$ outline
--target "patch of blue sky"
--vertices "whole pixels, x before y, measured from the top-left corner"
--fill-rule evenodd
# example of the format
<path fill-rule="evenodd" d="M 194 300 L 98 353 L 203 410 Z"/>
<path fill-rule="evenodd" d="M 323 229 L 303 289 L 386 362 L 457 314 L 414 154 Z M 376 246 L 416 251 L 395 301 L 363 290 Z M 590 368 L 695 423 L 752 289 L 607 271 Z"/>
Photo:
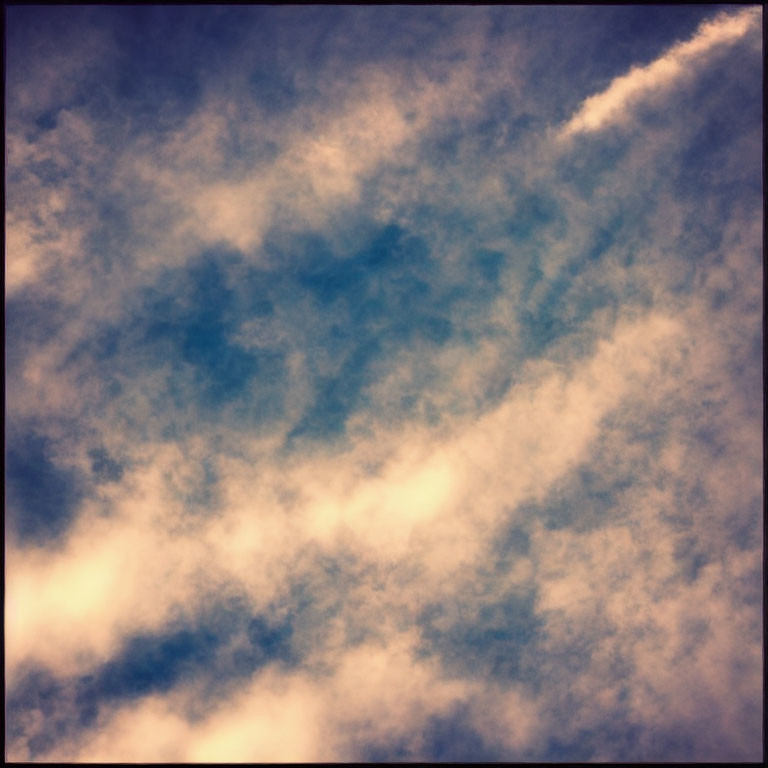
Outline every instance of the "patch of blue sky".
<path fill-rule="evenodd" d="M 540 504 L 524 504 L 525 512 L 535 519 L 541 520 L 547 529 L 556 530 L 567 527 L 573 527 L 577 530 L 584 531 L 601 527 L 609 521 L 614 522 L 627 516 L 627 510 L 620 507 L 621 493 L 631 487 L 636 480 L 633 476 L 604 477 L 598 472 L 591 471 L 588 467 L 581 467 L 565 478 L 553 488 L 549 497 Z"/>
<path fill-rule="evenodd" d="M 272 395 L 273 403 L 262 415 L 251 413 L 251 424 L 273 415 L 283 377 L 283 355 L 279 349 L 253 350 L 242 347 L 233 339 L 241 323 L 253 318 L 268 318 L 273 311 L 271 301 L 257 279 L 246 280 L 230 287 L 226 284 L 229 262 L 239 258 L 227 253 L 208 252 L 186 269 L 166 272 L 162 288 L 145 290 L 143 301 L 136 306 L 136 314 L 106 330 L 96 329 L 96 337 L 82 344 L 73 365 L 85 354 L 96 369 L 118 374 L 128 381 L 133 381 L 158 368 L 170 367 L 166 380 L 168 387 L 153 394 L 163 399 L 169 399 L 171 406 L 183 412 L 190 404 L 178 398 L 186 397 L 191 389 L 199 415 L 209 412 L 214 413 L 233 401 L 247 397 L 257 381 L 262 397 L 252 397 L 255 402 L 263 401 L 265 391 Z"/>
<path fill-rule="evenodd" d="M 66 323 L 72 319 L 72 312 L 59 297 L 31 286 L 7 298 L 5 306 L 6 341 L 6 376 L 11 377 L 17 375 L 24 359 L 48 340 L 56 337 Z"/>
<path fill-rule="evenodd" d="M 471 256 L 460 281 L 450 282 L 440 274 L 436 258 L 422 239 L 411 235 L 394 225 L 388 225 L 375 234 L 368 246 L 350 256 L 333 253 L 327 243 L 317 236 L 302 238 L 301 248 L 305 254 L 284 278 L 284 291 L 292 290 L 299 300 L 305 292 L 313 298 L 312 314 L 317 319 L 305 343 L 309 370 L 316 370 L 314 401 L 291 435 L 335 435 L 343 432 L 345 418 L 359 407 L 371 403 L 364 399 L 364 387 L 386 368 L 386 361 L 415 342 L 438 348 L 458 337 L 461 343 L 477 341 L 477 333 L 454 323 L 463 317 L 461 309 L 483 311 L 480 302 L 500 290 L 499 282 L 504 256 L 500 252 L 481 250 Z M 327 372 L 321 368 L 330 353 L 332 362 Z M 290 302 L 292 296 L 283 294 L 283 302 Z M 291 289 L 286 280 L 296 279 Z"/>
<path fill-rule="evenodd" d="M 423 644 L 420 651 L 426 655 L 436 655 L 448 676 L 464 677 L 469 674 L 489 680 L 509 682 L 529 678 L 535 666 L 535 654 L 530 653 L 538 634 L 538 620 L 535 614 L 535 595 L 531 592 L 514 591 L 498 600 L 480 602 L 464 619 L 462 612 L 463 597 L 458 595 L 455 604 L 432 604 L 425 607 L 419 619 Z"/>
<path fill-rule="evenodd" d="M 47 733 L 42 733 L 29 745 L 33 758 L 51 747 L 57 740 L 65 739 L 82 730 L 97 728 L 112 709 L 126 701 L 136 701 L 150 694 L 163 694 L 182 683 L 204 685 L 206 698 L 198 708 L 201 712 L 214 706 L 216 701 L 268 664 L 295 665 L 298 659 L 291 643 L 292 629 L 290 620 L 251 614 L 241 605 L 228 601 L 208 611 L 208 615 L 194 623 L 178 622 L 178 626 L 167 625 L 160 633 L 136 635 L 125 639 L 120 650 L 111 659 L 84 675 L 69 679 L 53 677 L 45 668 L 29 669 L 7 693 L 7 717 L 10 736 L 23 729 L 23 721 L 30 711 L 41 708 L 50 720 Z"/>
<path fill-rule="evenodd" d="M 97 447 L 89 450 L 88 455 L 91 460 L 91 470 L 94 476 L 96 483 L 116 483 L 121 480 L 124 472 L 124 467 L 102 447 Z"/>
<path fill-rule="evenodd" d="M 10 536 L 19 540 L 22 544 L 37 543 L 45 544 L 54 541 L 64 533 L 73 520 L 87 487 L 86 480 L 78 469 L 64 464 L 51 454 L 51 440 L 31 429 L 17 430 L 6 432 L 6 519 Z"/>
<path fill-rule="evenodd" d="M 423 242 L 390 225 L 375 236 L 369 246 L 351 256 L 336 254 L 317 235 L 288 241 L 288 266 L 265 271 L 245 267 L 240 254 L 210 251 L 181 270 L 166 272 L 161 289 L 150 289 L 137 309 L 137 317 L 100 334 L 85 346 L 96 362 L 128 376 L 141 375 L 142 366 L 172 365 L 171 380 L 194 377 L 193 391 L 203 409 L 237 402 L 245 406 L 265 390 L 270 396 L 272 415 L 279 416 L 280 390 L 289 385 L 283 363 L 288 351 L 297 346 L 306 356 L 316 401 L 297 430 L 342 430 L 345 416 L 357 407 L 357 398 L 371 377 L 371 365 L 415 341 L 440 346 L 455 336 L 451 309 L 463 305 L 471 312 L 477 305 L 477 300 L 497 292 L 503 254 L 481 249 L 469 262 L 466 281 L 445 285 L 437 279 L 436 265 Z M 258 338 L 267 343 L 266 349 L 247 349 L 235 340 L 240 330 L 255 319 L 264 326 Z M 266 245 L 276 261 L 282 256 L 283 247 Z M 178 397 L 186 397 L 186 387 L 180 388 Z"/>
<path fill-rule="evenodd" d="M 691 98 L 693 103 L 709 102 L 705 118 L 690 127 L 691 136 L 681 154 L 674 180 L 676 193 L 697 200 L 704 184 L 712 193 L 712 204 L 721 207 L 717 214 L 725 221 L 733 207 L 753 198 L 762 191 L 760 168 L 735 162 L 735 156 L 744 146 L 757 145 L 760 141 L 760 114 L 756 98 L 760 88 L 760 72 L 751 59 L 738 56 L 735 52 L 730 55 L 733 60 L 711 70 L 697 85 L 696 92 Z M 723 69 L 740 72 L 737 77 L 724 80 Z M 736 126 L 727 116 L 737 114 L 742 117 Z M 699 227 L 711 222 L 709 218 L 700 217 Z"/>
<path fill-rule="evenodd" d="M 225 604 L 206 592 L 182 607 L 171 582 L 158 584 L 155 623 L 144 627 L 130 574 L 124 584 L 127 608 L 113 621 L 96 588 L 76 591 L 83 604 L 26 603 L 9 651 L 15 678 L 8 691 L 9 736 L 16 754 L 34 759 L 93 755 L 92 745 L 154 701 L 184 700 L 189 685 L 209 701 L 180 715 L 175 757 L 189 756 L 209 725 L 269 668 L 292 700 L 277 708 L 310 735 L 301 713 L 314 711 L 339 758 L 443 761 L 656 759 L 753 755 L 754 690 L 740 670 L 754 671 L 761 584 L 754 558 L 760 535 L 759 463 L 753 437 L 761 403 L 759 303 L 745 276 L 761 266 L 748 220 L 760 207 L 761 73 L 754 32 L 699 59 L 671 91 L 637 99 L 604 127 L 556 145 L 553 132 L 616 77 L 652 62 L 726 7 L 264 7 L 59 8 L 8 9 L 8 217 L 14 238 L 7 303 L 7 495 L 12 585 L 47 584 L 33 557 L 50 550 L 50 567 L 66 583 L 92 583 L 102 542 L 141 540 L 142 557 L 211 567 L 229 591 L 273 592 L 267 609 Z M 389 701 L 373 679 L 356 680 L 346 663 L 382 663 L 402 688 L 390 719 L 366 700 Z M 676 335 L 658 366 L 628 329 L 641 318 Z M 489 425 L 522 457 L 500 470 Z M 72 635 L 77 632 L 101 661 L 75 669 Z M 677 714 L 662 726 L 641 692 L 648 688 Z M 76 548 L 90 517 L 101 533 L 91 552 Z M 625 616 L 599 588 L 604 582 L 635 607 Z M 667 687 L 647 675 L 657 661 L 672 675 Z M 518 498 L 528 473 L 548 475 Z M 472 469 L 486 451 L 496 473 Z M 392 521 L 374 522 L 380 496 Z M 403 646 L 405 672 L 386 655 Z M 557 418 L 568 422 L 561 437 L 547 436 Z M 534 435 L 521 405 L 530 393 Z M 571 579 L 555 570 L 566 551 Z M 392 472 L 386 451 L 404 457 Z M 404 680 L 428 691 L 428 704 Z"/>
<path fill-rule="evenodd" d="M 418 759 L 437 762 L 499 762 L 517 757 L 506 753 L 496 745 L 486 743 L 487 739 L 468 723 L 468 707 L 459 705 L 448 715 L 435 715 L 430 718 L 424 730 L 422 745 L 418 755 Z"/>
<path fill-rule="evenodd" d="M 640 64 L 650 63 L 674 43 L 687 38 L 699 22 L 716 12 L 716 8 L 698 5 L 656 8 L 626 5 L 603 8 L 585 6 L 550 9 L 528 7 L 513 16 L 499 12 L 494 14 L 490 35 L 509 36 L 514 28 L 546 29 L 548 33 L 537 38 L 537 42 L 526 50 L 529 60 L 526 68 L 531 85 L 546 82 L 548 87 L 537 89 L 536 99 L 555 122 L 566 119 L 582 99 L 606 87 L 612 79 L 625 73 L 628 61 Z M 578 47 L 571 44 L 573 39 L 579 39 Z"/>

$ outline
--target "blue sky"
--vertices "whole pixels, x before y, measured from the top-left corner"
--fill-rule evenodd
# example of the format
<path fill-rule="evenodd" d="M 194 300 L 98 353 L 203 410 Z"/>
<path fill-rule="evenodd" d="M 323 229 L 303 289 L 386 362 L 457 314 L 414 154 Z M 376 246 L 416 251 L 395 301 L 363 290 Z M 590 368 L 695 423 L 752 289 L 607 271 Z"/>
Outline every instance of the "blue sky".
<path fill-rule="evenodd" d="M 760 6 L 141 6 L 12 6 L 6 15 L 6 757 L 34 761 L 758 761 L 762 753 L 762 326 L 762 25 Z"/>

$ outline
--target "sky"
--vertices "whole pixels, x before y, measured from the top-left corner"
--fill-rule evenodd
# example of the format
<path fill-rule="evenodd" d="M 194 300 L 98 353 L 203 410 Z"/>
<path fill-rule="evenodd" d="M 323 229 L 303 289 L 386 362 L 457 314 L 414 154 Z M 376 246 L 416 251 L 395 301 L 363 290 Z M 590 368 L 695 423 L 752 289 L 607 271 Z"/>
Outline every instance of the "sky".
<path fill-rule="evenodd" d="M 578 6 L 148 6 L 11 6 L 6 8 L 5 539 L 6 758 L 73 762 L 736 761 L 762 758 L 762 11 L 759 5 Z"/>

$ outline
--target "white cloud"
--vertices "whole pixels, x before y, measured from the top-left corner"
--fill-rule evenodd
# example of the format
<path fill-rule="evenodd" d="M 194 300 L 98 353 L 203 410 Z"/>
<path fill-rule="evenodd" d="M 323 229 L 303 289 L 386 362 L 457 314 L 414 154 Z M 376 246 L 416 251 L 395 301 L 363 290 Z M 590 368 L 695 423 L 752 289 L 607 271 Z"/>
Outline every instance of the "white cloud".
<path fill-rule="evenodd" d="M 713 20 L 702 23 L 692 39 L 674 46 L 649 65 L 633 67 L 627 74 L 615 78 L 605 91 L 587 98 L 576 112 L 559 132 L 559 138 L 564 139 L 577 134 L 596 132 L 610 125 L 627 121 L 632 107 L 642 99 L 653 96 L 671 87 L 702 59 L 719 46 L 736 42 L 759 24 L 761 13 L 760 7 L 754 6 L 734 14 L 722 13 Z"/>
<path fill-rule="evenodd" d="M 677 328 L 668 318 L 652 317 L 619 327 L 614 337 L 600 345 L 594 357 L 567 374 L 545 367 L 509 393 L 508 399 L 477 423 L 456 424 L 449 434 L 431 434 L 429 430 L 383 430 L 372 439 L 362 440 L 349 457 L 311 458 L 285 467 L 266 462 L 219 460 L 224 509 L 213 516 L 185 523 L 182 503 L 168 492 L 196 471 L 187 465 L 204 449 L 193 440 L 185 446 L 144 446 L 144 465 L 125 478 L 107 519 L 96 510 L 82 510 L 65 544 L 57 551 L 11 548 L 8 553 L 6 648 L 9 677 L 25 661 L 34 660 L 65 673 L 108 657 L 125 634 L 160 626 L 177 607 L 194 617 L 208 598 L 221 589 L 245 590 L 257 610 L 279 595 L 303 546 L 314 541 L 329 549 L 350 542 L 373 563 L 399 563 L 418 557 L 431 586 L 452 578 L 480 555 L 501 510 L 531 497 L 543 497 L 551 483 L 586 455 L 602 418 L 643 381 L 654 381 L 660 363 L 674 356 Z M 360 470 L 376 456 L 384 465 L 378 477 Z M 287 509 L 284 488 L 299 496 Z M 209 591 L 197 589 L 204 572 Z M 253 444 L 258 454 L 269 448 Z"/>
<path fill-rule="evenodd" d="M 144 136 L 106 161 L 84 112 L 73 106 L 36 144 L 17 132 L 9 137 L 9 164 L 18 169 L 51 159 L 67 170 L 68 183 L 45 187 L 27 173 L 21 202 L 9 214 L 9 293 L 59 273 L 45 288 L 78 308 L 53 339 L 29 347 L 7 403 L 14 416 L 36 420 L 52 439 L 63 438 L 62 414 L 80 418 L 78 435 L 56 443 L 56 458 L 90 472 L 87 450 L 93 439 L 126 458 L 122 479 L 83 503 L 69 531 L 53 547 L 6 545 L 6 675 L 11 687 L 35 664 L 70 682 L 115 657 L 136 633 L 163 634 L 174 619 L 193 626 L 224 599 L 244 600 L 248 614 L 293 610 L 300 671 L 268 667 L 232 683 L 226 698 L 192 717 L 193 702 L 206 695 L 187 679 L 169 692 L 113 708 L 105 696 L 98 725 L 48 753 L 53 760 L 357 760 L 356 745 L 401 742 L 417 756 L 431 716 L 466 711 L 467 724 L 491 744 L 511 751 L 545 748 L 554 731 L 599 730 L 616 712 L 651 728 L 708 726 L 700 744 L 732 749 L 734 734 L 751 749 L 757 729 L 744 706 L 759 701 L 759 618 L 744 596 L 760 566 L 758 541 L 735 552 L 730 520 L 746 521 L 761 496 L 759 398 L 746 390 L 751 344 L 760 324 L 760 218 L 757 209 L 734 207 L 721 227 L 716 197 L 683 200 L 659 168 L 675 158 L 689 135 L 679 125 L 650 129 L 608 170 L 595 171 L 591 198 L 561 179 L 549 136 L 531 137 L 524 147 L 499 140 L 490 154 L 466 125 L 484 116 L 484 99 L 508 88 L 522 114 L 529 106 L 501 42 L 490 43 L 481 33 L 442 83 L 408 68 L 366 67 L 329 84 L 317 73 L 317 87 L 329 98 L 276 119 L 234 101 L 239 89 L 206 87 L 199 111 L 163 138 Z M 275 319 L 244 322 L 236 342 L 290 351 L 286 416 L 268 437 L 256 437 L 221 417 L 192 424 L 193 437 L 128 439 L 123 426 L 194 422 L 190 407 L 158 415 L 154 398 L 167 387 L 172 365 L 122 376 L 123 394 L 104 408 L 95 408 L 106 374 L 69 357 L 105 321 L 118 324 L 144 310 L 138 291 L 213 243 L 227 242 L 254 254 L 269 228 L 318 228 L 325 237 L 355 240 L 338 221 L 364 199 L 368 219 L 391 220 L 427 238 L 442 280 L 462 279 L 462 260 L 480 246 L 508 255 L 495 298 L 471 309 L 467 327 L 493 326 L 481 339 L 399 349 L 365 394 L 375 406 L 349 416 L 346 444 L 303 446 L 284 454 L 284 436 L 313 398 L 311 368 L 326 358 L 297 344 L 290 311 L 278 306 Z M 481 621 L 481 609 L 522 590 L 538 596 L 541 666 L 567 652 L 575 667 L 557 671 L 536 695 L 520 684 L 487 683 L 471 673 L 447 680 L 437 658 L 425 662 L 418 618 L 427 605 L 447 606 L 443 628 Z M 596 131 L 628 115 L 634 103 L 678 82 L 713 50 L 748 33 L 758 8 L 703 24 L 696 36 L 584 103 L 563 134 Z M 547 530 L 530 512 L 585 467 L 604 478 L 632 477 L 632 485 L 616 493 L 597 531 Z M 83 253 L 98 216 L 82 193 L 101 179 L 130 212 L 130 264 L 109 274 Z M 556 197 L 563 228 L 544 227 L 535 245 L 539 280 L 526 295 L 525 259 L 535 246 L 510 239 L 508 228 L 516 197 L 534 190 Z M 570 331 L 525 362 L 521 310 L 545 304 L 554 293 Z M 482 576 L 501 534 L 513 523 L 529 531 L 531 548 L 490 579 Z M 429 404 L 442 414 L 437 427 L 402 412 L 402 392 L 429 380 Z M 693 212 L 724 236 L 717 253 L 701 252 L 685 239 Z M 718 175 L 736 180 L 754 146 L 752 135 L 725 151 Z M 430 137 L 454 126 L 462 137 L 444 167 L 431 164 Z M 233 164 L 224 140 L 235 125 L 244 145 L 274 144 L 256 160 Z M 196 515 L 184 498 L 200 488 L 203 463 L 216 475 L 215 502 Z M 686 540 L 710 557 L 689 584 L 675 547 Z M 616 223 L 617 241 L 590 264 L 585 258 L 598 227 Z M 580 317 L 578 303 L 597 287 L 620 305 Z M 567 690 L 582 702 L 566 724 L 552 720 Z M 710 620 L 706 640 L 686 656 L 690 625 Z M 633 669 L 629 699 L 612 665 L 618 658 Z M 497 46 L 499 74 L 479 65 L 487 46 Z M 485 402 L 492 379 L 500 394 L 510 376 L 514 383 L 498 405 Z M 26 737 L 46 728 L 42 712 L 30 713 Z M 311 591 L 312 607 L 297 610 L 292 589 Z M 473 222 L 462 235 L 444 222 L 453 216 Z M 647 289 L 648 308 L 628 297 L 635 286 Z M 317 576 L 323 558 L 339 569 L 332 577 Z M 711 429 L 721 455 L 696 430 Z M 152 218 L 160 199 L 174 215 Z M 724 703 L 698 717 L 719 694 Z M 425 201 L 441 214 L 424 216 Z"/>
<path fill-rule="evenodd" d="M 442 680 L 435 662 L 414 657 L 414 634 L 390 635 L 386 643 L 375 641 L 346 650 L 326 661 L 326 671 L 315 675 L 306 671 L 285 671 L 273 666 L 266 667 L 223 701 L 205 705 L 205 715 L 190 716 L 201 709 L 199 698 L 203 694 L 193 686 L 179 688 L 167 696 L 148 696 L 112 711 L 96 732 L 86 733 L 55 749 L 56 758 L 81 762 L 147 761 L 214 762 L 292 762 L 355 761 L 360 745 L 377 743 L 387 747 L 401 739 L 411 742 L 412 749 L 419 749 L 419 731 L 430 716 L 448 712 L 455 703 L 482 692 L 476 684 Z M 517 739 L 523 738 L 529 725 L 512 729 Z M 25 759 L 22 748 L 11 753 L 15 759 Z M 519 704 L 520 696 L 510 695 L 509 705 Z M 500 718 L 513 714 L 505 711 Z"/>

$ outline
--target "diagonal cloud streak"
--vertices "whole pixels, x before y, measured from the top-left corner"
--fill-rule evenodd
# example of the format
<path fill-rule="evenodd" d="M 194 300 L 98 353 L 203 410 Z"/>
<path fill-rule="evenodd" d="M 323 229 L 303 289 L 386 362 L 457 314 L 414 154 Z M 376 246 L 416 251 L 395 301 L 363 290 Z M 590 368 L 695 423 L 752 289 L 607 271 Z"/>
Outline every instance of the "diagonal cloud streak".
<path fill-rule="evenodd" d="M 558 133 L 558 139 L 563 140 L 579 134 L 595 133 L 607 127 L 628 121 L 633 107 L 644 99 L 652 97 L 671 88 L 685 76 L 687 71 L 709 55 L 719 46 L 733 44 L 758 26 L 761 16 L 761 8 L 751 7 L 734 14 L 724 13 L 714 19 L 703 22 L 693 37 L 688 41 L 676 44 L 649 65 L 633 67 L 627 74 L 615 78 L 606 90 L 585 99 L 579 108 Z"/>

